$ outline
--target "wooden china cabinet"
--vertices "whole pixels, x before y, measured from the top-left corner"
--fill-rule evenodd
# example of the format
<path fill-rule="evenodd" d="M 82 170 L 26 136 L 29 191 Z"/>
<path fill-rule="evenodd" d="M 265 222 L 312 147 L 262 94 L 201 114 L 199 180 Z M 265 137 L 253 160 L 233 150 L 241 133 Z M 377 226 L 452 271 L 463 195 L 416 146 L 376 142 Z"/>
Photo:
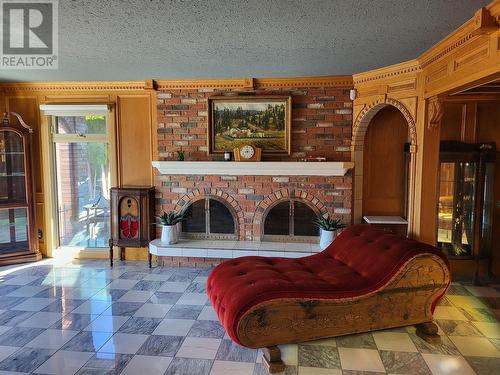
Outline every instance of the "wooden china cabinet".
<path fill-rule="evenodd" d="M 38 241 L 35 218 L 34 185 L 32 150 L 32 135 L 33 131 L 23 120 L 19 114 L 13 112 L 4 114 L 0 126 L 0 265 L 19 263 L 40 260 L 41 256 L 38 246 Z"/>

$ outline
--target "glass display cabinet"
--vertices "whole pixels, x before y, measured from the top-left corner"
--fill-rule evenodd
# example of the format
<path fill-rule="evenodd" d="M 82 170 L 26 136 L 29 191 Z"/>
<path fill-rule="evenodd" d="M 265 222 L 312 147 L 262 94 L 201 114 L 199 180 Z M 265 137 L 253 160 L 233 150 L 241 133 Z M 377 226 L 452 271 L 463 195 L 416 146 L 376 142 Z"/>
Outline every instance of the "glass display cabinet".
<path fill-rule="evenodd" d="M 470 144 L 452 141 L 442 141 L 440 147 L 439 187 L 438 208 L 437 239 L 438 246 L 452 259 L 472 259 L 476 261 L 475 279 L 477 278 L 478 262 L 483 259 L 489 260 L 491 252 L 492 214 L 492 190 L 495 156 L 496 152 L 494 143 Z"/>
<path fill-rule="evenodd" d="M 34 261 L 41 259 L 38 247 L 38 240 L 35 219 L 34 184 L 31 151 L 32 143 L 32 129 L 26 125 L 19 114 L 12 112 L 10 114 L 4 113 L 0 128 L 0 265 Z M 14 121 L 10 122 L 10 116 Z"/>

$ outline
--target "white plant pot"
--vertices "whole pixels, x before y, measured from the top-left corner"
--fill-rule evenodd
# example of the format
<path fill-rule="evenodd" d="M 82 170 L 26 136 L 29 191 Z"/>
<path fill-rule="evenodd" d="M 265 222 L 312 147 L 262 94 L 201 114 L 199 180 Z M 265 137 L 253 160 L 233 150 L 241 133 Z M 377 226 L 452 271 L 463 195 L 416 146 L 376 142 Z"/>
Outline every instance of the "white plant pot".
<path fill-rule="evenodd" d="M 178 242 L 178 234 L 177 225 L 163 225 L 162 228 L 161 239 L 161 243 L 164 244 L 174 244 Z"/>
<path fill-rule="evenodd" d="M 325 250 L 333 241 L 336 237 L 337 233 L 337 231 L 329 231 L 321 229 L 320 230 L 320 248 L 321 250 Z"/>

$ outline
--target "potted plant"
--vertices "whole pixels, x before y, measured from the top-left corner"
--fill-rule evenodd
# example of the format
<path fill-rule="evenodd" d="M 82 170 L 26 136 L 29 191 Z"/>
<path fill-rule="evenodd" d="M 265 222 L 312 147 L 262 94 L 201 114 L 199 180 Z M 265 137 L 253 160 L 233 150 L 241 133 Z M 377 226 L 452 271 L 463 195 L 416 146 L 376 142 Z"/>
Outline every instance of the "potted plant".
<path fill-rule="evenodd" d="M 169 212 L 164 212 L 160 217 L 159 215 L 159 220 L 162 226 L 161 243 L 164 244 L 174 244 L 178 242 L 178 237 L 177 224 L 184 220 L 184 212 L 171 211 Z"/>
<path fill-rule="evenodd" d="M 318 218 L 315 222 L 320 229 L 320 249 L 323 250 L 327 248 L 333 241 L 336 237 L 338 230 L 346 227 L 346 225 L 342 223 L 342 219 L 336 219 L 330 218 L 328 214 L 327 216 Z"/>

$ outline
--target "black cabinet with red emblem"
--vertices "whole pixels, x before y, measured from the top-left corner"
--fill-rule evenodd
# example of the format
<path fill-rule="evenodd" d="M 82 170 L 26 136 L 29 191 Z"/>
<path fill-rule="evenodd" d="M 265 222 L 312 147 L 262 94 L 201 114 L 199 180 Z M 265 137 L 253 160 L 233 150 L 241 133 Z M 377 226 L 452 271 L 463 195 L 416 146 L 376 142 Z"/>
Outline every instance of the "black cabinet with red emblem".
<path fill-rule="evenodd" d="M 125 260 L 125 248 L 143 248 L 148 246 L 150 241 L 155 238 L 155 227 L 154 212 L 155 188 L 148 186 L 123 186 L 111 188 L 111 237 L 109 241 L 110 253 L 110 265 L 113 266 L 113 246 L 120 247 L 120 259 Z M 148 251 L 149 257 L 149 264 L 151 268 L 151 256 Z"/>

